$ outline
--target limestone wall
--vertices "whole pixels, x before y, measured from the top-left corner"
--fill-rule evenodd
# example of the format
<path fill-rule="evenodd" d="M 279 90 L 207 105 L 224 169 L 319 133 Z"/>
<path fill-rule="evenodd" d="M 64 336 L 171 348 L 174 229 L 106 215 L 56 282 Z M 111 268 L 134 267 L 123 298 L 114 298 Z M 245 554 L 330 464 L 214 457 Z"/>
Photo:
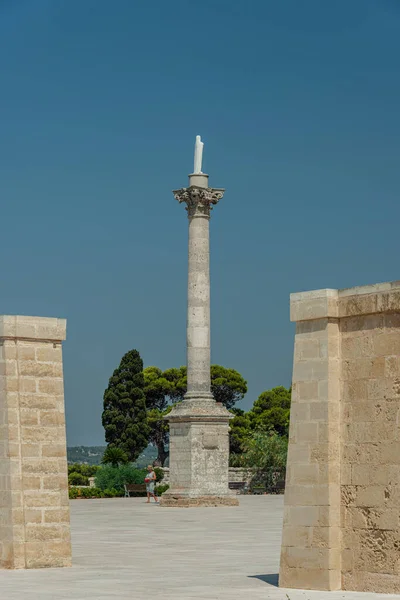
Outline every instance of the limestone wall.
<path fill-rule="evenodd" d="M 229 482 L 245 482 L 250 484 L 253 474 L 251 470 L 239 467 L 229 467 L 229 473 L 228 478 Z M 162 483 L 165 484 L 169 484 L 169 468 L 167 467 L 162 468 L 164 473 L 164 477 Z"/>
<path fill-rule="evenodd" d="M 351 590 L 358 589 L 400 592 L 400 431 L 399 427 L 400 405 L 400 312 L 346 318 L 341 321 L 342 349 L 342 507 L 343 511 L 342 532 L 342 558 L 343 588 Z"/>
<path fill-rule="evenodd" d="M 292 404 L 280 577 L 280 585 L 284 587 L 303 587 L 309 589 L 339 589 L 397 593 L 400 589 L 400 290 L 400 282 L 347 290 L 323 290 L 293 295 L 291 299 L 291 315 L 296 324 Z"/>
<path fill-rule="evenodd" d="M 71 561 L 68 490 L 61 340 L 65 339 L 65 320 L 28 317 L 2 316 L 0 322 L 0 568 L 31 568 L 69 565 Z"/>

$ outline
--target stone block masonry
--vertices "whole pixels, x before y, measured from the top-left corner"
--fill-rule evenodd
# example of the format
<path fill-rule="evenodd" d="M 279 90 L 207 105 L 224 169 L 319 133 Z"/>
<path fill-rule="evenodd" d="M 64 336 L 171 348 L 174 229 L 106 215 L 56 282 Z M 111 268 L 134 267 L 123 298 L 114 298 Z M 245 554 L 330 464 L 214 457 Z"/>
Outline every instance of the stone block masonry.
<path fill-rule="evenodd" d="M 66 336 L 66 321 L 62 319 L 18 316 L 0 316 L 0 567 L 10 569 L 25 568 L 62 567 L 71 565 L 71 550 L 63 386 L 62 343 Z"/>
<path fill-rule="evenodd" d="M 291 416 L 280 575 L 280 585 L 284 587 L 329 590 L 339 589 L 383 593 L 400 593 L 400 282 L 389 283 L 345 290 L 322 290 L 291 295 L 291 317 L 296 323 Z"/>

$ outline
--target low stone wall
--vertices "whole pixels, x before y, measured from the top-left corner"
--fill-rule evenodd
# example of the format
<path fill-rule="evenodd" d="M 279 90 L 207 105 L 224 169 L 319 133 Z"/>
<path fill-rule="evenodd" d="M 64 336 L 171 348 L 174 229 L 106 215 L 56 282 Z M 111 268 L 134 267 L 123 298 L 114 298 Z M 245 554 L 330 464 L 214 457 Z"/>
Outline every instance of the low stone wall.
<path fill-rule="evenodd" d="M 229 482 L 245 482 L 249 485 L 251 481 L 253 476 L 253 472 L 249 469 L 242 468 L 238 467 L 229 467 Z"/>
<path fill-rule="evenodd" d="M 238 467 L 229 467 L 229 482 L 245 482 L 250 484 L 252 477 L 252 472 L 251 470 Z M 164 476 L 163 483 L 169 484 L 169 467 L 160 468 L 164 471 Z"/>

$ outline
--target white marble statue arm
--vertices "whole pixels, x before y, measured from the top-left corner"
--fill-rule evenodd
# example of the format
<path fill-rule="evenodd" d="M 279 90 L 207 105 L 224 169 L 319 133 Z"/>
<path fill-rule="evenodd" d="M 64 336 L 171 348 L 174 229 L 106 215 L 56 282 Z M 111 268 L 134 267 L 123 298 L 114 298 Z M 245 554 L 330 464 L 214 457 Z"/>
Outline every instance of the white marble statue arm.
<path fill-rule="evenodd" d="M 199 136 L 196 136 L 195 148 L 194 161 L 194 174 L 201 174 L 202 172 L 202 157 L 204 144 L 201 140 L 201 136 L 197 135 Z"/>

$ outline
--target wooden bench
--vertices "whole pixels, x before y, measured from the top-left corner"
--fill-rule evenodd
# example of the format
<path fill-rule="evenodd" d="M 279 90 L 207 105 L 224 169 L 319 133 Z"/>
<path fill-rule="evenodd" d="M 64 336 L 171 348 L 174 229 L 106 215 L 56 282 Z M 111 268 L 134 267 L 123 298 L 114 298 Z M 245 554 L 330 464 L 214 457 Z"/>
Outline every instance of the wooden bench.
<path fill-rule="evenodd" d="M 129 497 L 134 494 L 146 492 L 146 485 L 144 484 L 124 484 L 125 492 L 125 497 Z"/>
<path fill-rule="evenodd" d="M 246 482 L 242 481 L 238 482 L 228 482 L 228 485 L 229 489 L 238 491 L 236 492 L 238 493 L 245 493 L 247 486 Z"/>

